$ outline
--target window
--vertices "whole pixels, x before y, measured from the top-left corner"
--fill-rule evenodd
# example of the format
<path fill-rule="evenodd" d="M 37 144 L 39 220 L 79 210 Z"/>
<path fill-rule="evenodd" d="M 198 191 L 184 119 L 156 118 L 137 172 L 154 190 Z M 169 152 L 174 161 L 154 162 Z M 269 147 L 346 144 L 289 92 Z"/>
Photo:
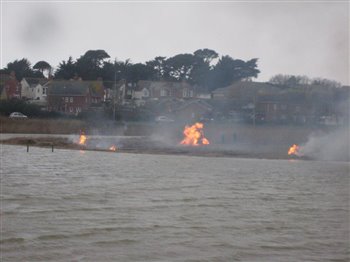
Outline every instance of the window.
<path fill-rule="evenodd" d="M 73 97 L 70 97 L 70 103 L 73 103 Z"/>
<path fill-rule="evenodd" d="M 46 94 L 46 90 L 47 92 L 46 88 L 43 88 L 42 90 L 42 94 Z"/>
<path fill-rule="evenodd" d="M 168 90 L 166 89 L 161 89 L 160 92 L 160 96 L 165 97 L 163 96 L 168 96 Z"/>
<path fill-rule="evenodd" d="M 68 103 L 68 97 L 65 97 L 65 102 Z"/>
<path fill-rule="evenodd" d="M 143 92 L 143 97 L 149 97 L 149 95 L 150 95 L 148 90 L 146 89 L 144 89 Z"/>
<path fill-rule="evenodd" d="M 183 97 L 193 97 L 193 91 L 186 88 L 184 88 L 182 94 Z"/>
<path fill-rule="evenodd" d="M 188 90 L 187 89 L 183 89 L 182 96 L 184 97 L 188 97 Z"/>

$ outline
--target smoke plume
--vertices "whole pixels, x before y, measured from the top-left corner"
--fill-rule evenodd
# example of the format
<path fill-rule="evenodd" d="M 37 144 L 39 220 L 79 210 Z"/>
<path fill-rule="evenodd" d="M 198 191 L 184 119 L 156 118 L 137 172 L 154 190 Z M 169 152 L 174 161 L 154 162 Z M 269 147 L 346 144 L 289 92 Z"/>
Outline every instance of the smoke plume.
<path fill-rule="evenodd" d="M 311 135 L 309 139 L 305 144 L 301 146 L 301 153 L 306 156 L 311 157 L 317 160 L 342 161 L 350 161 L 350 157 L 349 128 L 342 128 L 327 134 L 319 135 Z"/>

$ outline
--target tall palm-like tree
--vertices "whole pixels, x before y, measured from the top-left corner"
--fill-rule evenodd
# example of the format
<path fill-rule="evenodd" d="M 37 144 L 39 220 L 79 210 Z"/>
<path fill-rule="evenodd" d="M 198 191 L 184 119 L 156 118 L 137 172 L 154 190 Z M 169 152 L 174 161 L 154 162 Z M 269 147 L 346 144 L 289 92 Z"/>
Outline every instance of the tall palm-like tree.
<path fill-rule="evenodd" d="M 48 62 L 44 61 L 40 61 L 36 63 L 33 67 L 33 69 L 35 69 L 39 71 L 44 77 L 44 75 L 45 70 L 48 74 L 48 76 L 51 76 L 52 71 L 52 67 L 51 66 Z"/>

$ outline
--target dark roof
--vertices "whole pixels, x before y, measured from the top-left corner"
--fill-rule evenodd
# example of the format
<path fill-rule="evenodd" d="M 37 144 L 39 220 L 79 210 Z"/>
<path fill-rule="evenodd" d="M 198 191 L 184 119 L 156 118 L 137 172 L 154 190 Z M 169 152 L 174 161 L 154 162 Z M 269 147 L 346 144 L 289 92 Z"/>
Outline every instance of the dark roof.
<path fill-rule="evenodd" d="M 45 85 L 48 81 L 49 83 L 49 80 L 44 78 L 22 78 L 26 80 L 29 85 L 38 85 L 36 84 Z"/>
<path fill-rule="evenodd" d="M 104 86 L 102 82 L 103 81 L 89 81 L 69 80 L 65 81 L 61 80 L 59 81 L 55 80 L 57 81 L 52 81 L 48 86 L 48 91 L 49 95 L 78 95 L 83 96 L 89 93 L 89 91 L 92 96 L 103 96 L 104 94 Z"/>
<path fill-rule="evenodd" d="M 152 89 L 160 89 L 162 88 L 171 89 L 192 88 L 192 86 L 186 82 L 179 82 L 161 81 L 155 81 L 143 80 L 139 80 L 137 84 L 137 88 L 138 90 L 142 90 L 143 88 Z"/>
<path fill-rule="evenodd" d="M 216 89 L 211 93 L 216 94 L 222 94 L 226 95 L 232 93 L 240 93 L 245 95 L 246 96 L 251 96 L 257 93 L 275 93 L 280 91 L 279 87 L 268 83 L 262 82 L 236 82 L 226 87 Z"/>
<path fill-rule="evenodd" d="M 185 109 L 189 106 L 193 104 L 199 105 L 201 107 L 207 110 L 212 110 L 213 108 L 210 104 L 205 101 L 198 99 L 196 100 L 192 100 L 186 101 L 174 110 L 176 110 L 176 111 Z"/>
<path fill-rule="evenodd" d="M 54 81 L 49 84 L 49 88 L 48 91 L 49 95 L 84 95 L 88 93 L 89 91 L 89 86 L 88 82 L 78 81 Z"/>

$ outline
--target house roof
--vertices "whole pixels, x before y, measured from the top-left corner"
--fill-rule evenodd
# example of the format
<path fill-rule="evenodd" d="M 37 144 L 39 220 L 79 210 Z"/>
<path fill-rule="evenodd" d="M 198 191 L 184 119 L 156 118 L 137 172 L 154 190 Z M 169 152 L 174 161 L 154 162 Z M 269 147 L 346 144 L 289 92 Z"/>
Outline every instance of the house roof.
<path fill-rule="evenodd" d="M 49 95 L 84 95 L 88 93 L 89 91 L 89 86 L 87 82 L 81 81 L 54 81 L 50 83 L 48 91 Z"/>
<path fill-rule="evenodd" d="M 217 89 L 212 92 L 214 95 L 225 95 L 243 94 L 246 96 L 252 96 L 257 93 L 261 94 L 264 93 L 275 93 L 280 91 L 280 88 L 274 85 L 268 83 L 260 82 L 236 82 L 226 87 L 220 88 Z"/>
<path fill-rule="evenodd" d="M 306 93 L 302 90 L 293 89 L 291 90 L 282 90 L 278 92 L 274 93 L 269 93 L 260 95 L 258 100 L 263 102 L 268 101 L 275 101 L 287 103 L 297 103 L 297 104 L 301 103 L 305 103 L 306 95 Z"/>
<path fill-rule="evenodd" d="M 172 89 L 191 88 L 193 87 L 189 84 L 185 82 L 178 82 L 160 81 L 155 81 L 143 80 L 139 80 L 137 84 L 138 89 L 141 90 L 144 88 L 151 89 L 159 89 L 163 88 Z"/>
<path fill-rule="evenodd" d="M 30 86 L 35 85 L 39 85 L 37 84 L 43 85 L 47 84 L 50 80 L 43 78 L 23 78 L 23 80 L 25 80 Z"/>
<path fill-rule="evenodd" d="M 61 81 L 57 81 L 57 80 L 49 83 L 49 87 L 48 91 L 49 95 L 85 95 L 90 92 L 91 96 L 103 96 L 104 92 L 104 87 L 102 81 L 77 81 L 73 80 Z"/>

